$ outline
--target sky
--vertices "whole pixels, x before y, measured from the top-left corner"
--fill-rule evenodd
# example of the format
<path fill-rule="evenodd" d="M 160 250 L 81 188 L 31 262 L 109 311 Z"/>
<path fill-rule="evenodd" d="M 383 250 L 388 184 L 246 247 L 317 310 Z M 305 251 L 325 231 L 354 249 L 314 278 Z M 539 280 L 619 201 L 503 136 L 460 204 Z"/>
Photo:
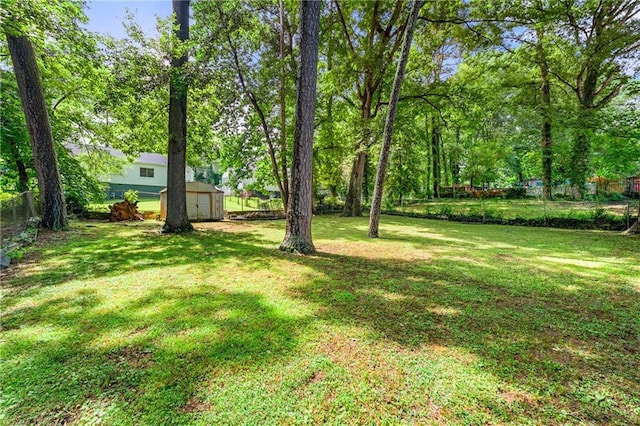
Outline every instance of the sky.
<path fill-rule="evenodd" d="M 156 15 L 164 18 L 170 15 L 172 11 L 172 5 L 171 0 L 88 0 L 86 13 L 89 18 L 89 22 L 87 26 L 91 31 L 108 34 L 121 38 L 125 36 L 125 32 L 122 23 L 126 15 L 127 8 L 136 16 L 136 20 L 147 34 L 155 34 Z"/>

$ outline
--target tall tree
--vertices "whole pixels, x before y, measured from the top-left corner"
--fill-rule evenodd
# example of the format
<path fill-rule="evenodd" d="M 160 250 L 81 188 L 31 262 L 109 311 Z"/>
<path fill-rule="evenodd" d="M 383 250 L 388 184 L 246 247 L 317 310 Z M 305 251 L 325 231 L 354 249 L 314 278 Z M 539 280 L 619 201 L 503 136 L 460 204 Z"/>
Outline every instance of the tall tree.
<path fill-rule="evenodd" d="M 167 217 L 162 230 L 166 233 L 179 233 L 192 231 L 193 228 L 189 221 L 186 204 L 186 182 L 185 178 L 187 134 L 187 97 L 188 87 L 185 66 L 188 57 L 185 44 L 189 37 L 189 0 L 173 0 L 173 9 L 177 26 L 176 36 L 180 43 L 173 48 L 171 65 L 172 69 L 170 84 L 169 117 L 168 123 L 169 129 L 168 156 L 167 185 Z"/>
<path fill-rule="evenodd" d="M 378 238 L 378 234 L 381 208 L 381 203 L 388 160 L 392 137 L 395 117 L 402 84 L 409 55 L 413 34 L 419 11 L 422 5 L 422 0 L 414 0 L 411 7 L 411 11 L 405 32 L 401 56 L 397 68 L 385 123 L 383 142 L 379 159 L 375 185 L 370 214 L 369 233 L 369 238 Z"/>
<path fill-rule="evenodd" d="M 280 246 L 280 250 L 309 254 L 316 251 L 312 241 L 311 229 L 313 197 L 312 186 L 312 162 L 317 70 L 321 2 L 313 0 L 301 0 L 301 24 L 300 55 L 298 71 L 293 154 L 291 176 L 291 184 L 287 215 L 286 233 L 283 241 Z"/>
<path fill-rule="evenodd" d="M 348 96 L 355 95 L 355 100 L 349 99 L 349 103 L 359 110 L 360 135 L 353 148 L 354 156 L 351 168 L 343 216 L 360 216 L 362 212 L 363 181 L 369 146 L 372 142 L 372 133 L 371 122 L 375 117 L 382 103 L 381 96 L 384 80 L 388 74 L 387 70 L 401 44 L 405 26 L 403 15 L 404 0 L 399 0 L 389 3 L 378 1 L 360 3 L 334 0 L 336 15 L 342 30 L 341 38 L 343 45 L 341 51 L 344 55 L 342 71 L 345 73 L 339 77 L 343 82 L 352 85 L 344 88 Z"/>
<path fill-rule="evenodd" d="M 552 197 L 552 158 L 553 160 L 552 139 L 551 104 L 551 86 L 548 61 L 546 55 L 544 43 L 544 29 L 539 23 L 536 28 L 536 62 L 539 68 L 540 74 L 541 126 L 542 171 L 543 197 L 549 201 Z"/>
<path fill-rule="evenodd" d="M 588 176 L 591 147 L 590 135 L 592 130 L 595 114 L 615 98 L 629 77 L 624 72 L 624 68 L 640 58 L 640 0 L 583 1 L 576 0 L 563 2 L 565 19 L 562 26 L 564 33 L 571 44 L 563 46 L 572 63 L 553 70 L 553 74 L 574 92 L 578 105 L 575 126 L 576 130 L 571 159 L 571 183 L 574 198 L 581 199 L 584 194 L 586 180 Z"/>
<path fill-rule="evenodd" d="M 40 194 L 40 205 L 43 227 L 54 230 L 60 230 L 68 227 L 65 202 L 62 189 L 62 185 L 49 117 L 47 110 L 35 52 L 30 40 L 24 35 L 5 32 L 6 37 L 21 98 L 31 143 Z"/>

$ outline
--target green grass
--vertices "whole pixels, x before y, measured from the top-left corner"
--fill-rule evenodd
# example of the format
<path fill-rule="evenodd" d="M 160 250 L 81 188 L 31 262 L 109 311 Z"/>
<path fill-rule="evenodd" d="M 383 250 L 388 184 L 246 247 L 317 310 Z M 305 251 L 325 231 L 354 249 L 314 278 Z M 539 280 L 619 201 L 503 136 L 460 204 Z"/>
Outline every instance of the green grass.
<path fill-rule="evenodd" d="M 484 205 L 485 214 L 506 219 L 535 219 L 547 217 L 570 218 L 582 218 L 592 216 L 600 209 L 609 214 L 616 216 L 625 216 L 627 202 L 585 202 L 563 201 L 551 201 L 545 202 L 539 199 L 506 200 L 502 199 L 486 199 Z M 440 199 L 424 203 L 407 205 L 396 207 L 397 210 L 417 213 L 481 215 L 483 211 L 482 200 L 478 199 Z M 629 200 L 632 215 L 637 209 L 637 200 Z"/>
<path fill-rule="evenodd" d="M 640 246 L 637 239 L 611 233 L 500 226 L 486 226 L 383 216 L 380 240 L 366 239 L 366 218 L 314 217 L 314 240 L 319 254 L 307 257 L 281 253 L 275 248 L 284 235 L 284 221 L 197 224 L 199 231 L 191 235 L 162 235 L 158 223 L 75 223 L 69 233 L 46 234 L 13 275 L 3 278 L 0 424 L 230 424 L 440 424 L 444 425 L 525 424 L 582 424 L 625 425 L 640 423 Z"/>
<path fill-rule="evenodd" d="M 225 211 L 245 211 L 247 210 L 282 209 L 282 204 L 279 199 L 269 200 L 262 200 L 258 197 L 244 198 L 233 196 L 225 196 L 224 203 L 224 207 Z M 270 208 L 261 208 L 264 206 L 268 206 Z"/>
<path fill-rule="evenodd" d="M 242 199 L 239 197 L 230 196 L 225 198 L 224 205 L 224 209 L 228 211 L 258 210 L 260 199 L 256 197 Z M 159 198 L 141 198 L 138 202 L 138 211 L 143 211 L 160 212 L 160 202 Z M 88 208 L 90 211 L 105 212 L 109 212 L 109 205 L 123 200 L 108 200 L 102 203 L 89 204 Z"/>

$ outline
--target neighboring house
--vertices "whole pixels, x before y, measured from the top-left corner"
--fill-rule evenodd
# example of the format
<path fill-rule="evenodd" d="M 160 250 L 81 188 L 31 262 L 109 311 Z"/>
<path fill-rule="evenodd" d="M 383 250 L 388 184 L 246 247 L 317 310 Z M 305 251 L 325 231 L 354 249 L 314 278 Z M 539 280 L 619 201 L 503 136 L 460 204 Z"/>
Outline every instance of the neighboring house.
<path fill-rule="evenodd" d="M 105 183 L 105 190 L 108 198 L 112 199 L 117 198 L 123 198 L 124 192 L 131 189 L 139 192 L 140 197 L 159 197 L 159 192 L 167 186 L 167 172 L 168 160 L 166 156 L 154 153 L 141 153 L 133 162 L 125 164 L 120 174 L 99 177 L 100 181 Z M 110 148 L 101 147 L 101 149 L 118 158 L 127 159 L 122 151 Z M 77 155 L 86 152 L 86 148 L 75 145 L 66 146 L 71 150 L 72 154 Z M 186 182 L 190 182 L 194 180 L 194 172 L 192 168 L 187 165 L 185 173 Z"/>

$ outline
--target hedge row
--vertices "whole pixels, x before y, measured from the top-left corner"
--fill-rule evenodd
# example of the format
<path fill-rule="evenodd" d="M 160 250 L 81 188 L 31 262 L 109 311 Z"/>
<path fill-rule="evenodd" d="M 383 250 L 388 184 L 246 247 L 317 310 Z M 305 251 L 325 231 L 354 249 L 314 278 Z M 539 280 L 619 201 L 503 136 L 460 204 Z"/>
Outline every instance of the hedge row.
<path fill-rule="evenodd" d="M 593 229 L 617 231 L 624 231 L 627 227 L 626 219 L 606 216 L 591 218 L 565 218 L 553 217 L 545 219 L 541 218 L 528 219 L 522 218 L 508 219 L 493 217 L 488 215 L 483 218 L 481 215 L 471 215 L 453 214 L 449 215 L 437 214 L 430 214 L 411 212 L 405 212 L 394 210 L 383 210 L 382 213 L 387 215 L 429 219 L 444 220 L 459 222 L 470 223 L 498 224 L 503 225 L 559 228 L 570 229 Z"/>

